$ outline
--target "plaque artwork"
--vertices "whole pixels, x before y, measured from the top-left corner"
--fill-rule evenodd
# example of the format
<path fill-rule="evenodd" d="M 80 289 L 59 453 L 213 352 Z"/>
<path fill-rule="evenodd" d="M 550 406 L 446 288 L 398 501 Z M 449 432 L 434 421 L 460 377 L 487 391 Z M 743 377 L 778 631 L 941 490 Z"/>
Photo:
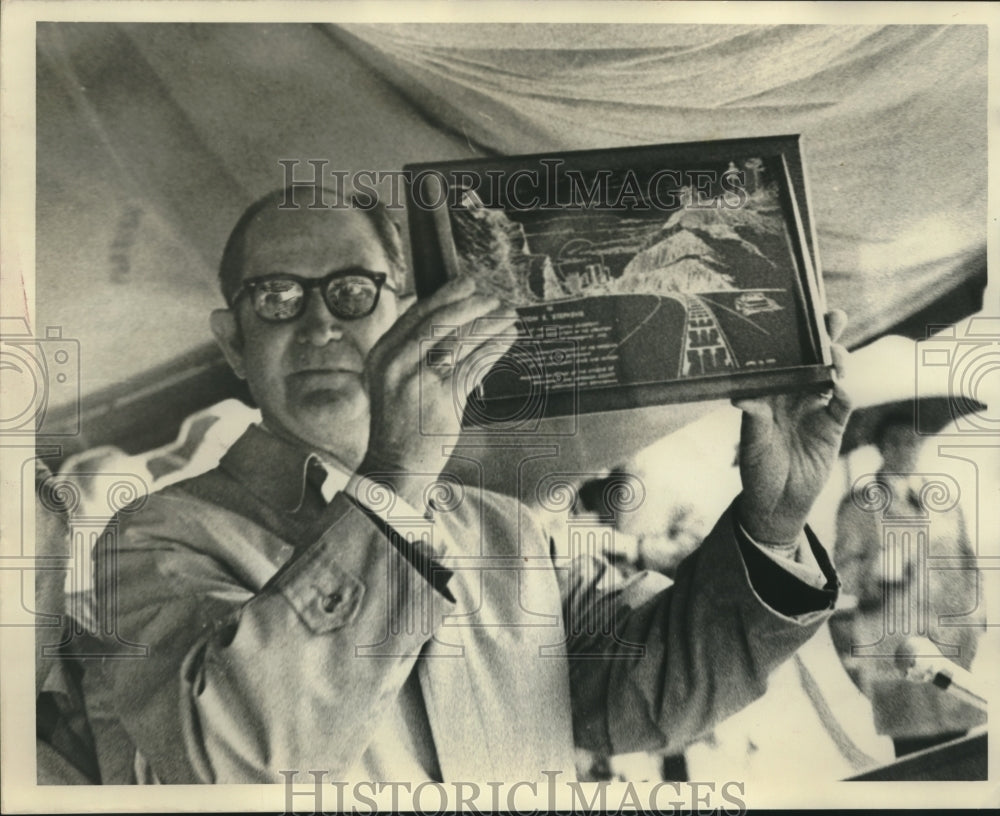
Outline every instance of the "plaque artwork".
<path fill-rule="evenodd" d="M 466 412 L 466 426 L 523 422 L 526 412 L 548 417 L 694 400 L 738 397 L 824 386 L 830 381 L 829 343 L 821 320 L 823 297 L 809 221 L 803 167 L 796 136 L 512 157 L 408 166 L 408 205 L 417 294 L 425 297 L 455 275 L 473 277 L 480 292 L 494 295 L 518 311 L 518 340 L 509 352 L 491 359 L 487 352 L 466 375 L 477 382 Z"/>

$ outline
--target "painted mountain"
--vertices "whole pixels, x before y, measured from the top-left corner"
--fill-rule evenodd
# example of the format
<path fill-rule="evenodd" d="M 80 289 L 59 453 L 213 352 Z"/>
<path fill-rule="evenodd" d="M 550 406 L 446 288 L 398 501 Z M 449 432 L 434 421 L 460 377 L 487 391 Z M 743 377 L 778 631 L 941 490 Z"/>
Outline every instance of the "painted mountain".
<path fill-rule="evenodd" d="M 530 253 L 523 226 L 507 217 L 503 211 L 481 207 L 469 207 L 451 211 L 452 233 L 462 273 L 474 277 L 479 292 L 496 296 L 503 302 L 516 306 L 523 306 L 543 302 L 561 291 L 549 255 Z"/>
<path fill-rule="evenodd" d="M 774 262 L 748 236 L 762 238 L 782 235 L 783 223 L 773 189 L 763 189 L 738 208 L 714 207 L 691 207 L 691 190 L 682 191 L 682 208 L 672 213 L 659 232 L 647 237 L 647 247 L 638 252 L 626 266 L 618 281 L 615 292 L 679 293 L 699 293 L 729 291 L 746 287 L 746 282 L 736 280 L 741 268 L 775 268 Z"/>
<path fill-rule="evenodd" d="M 614 290 L 618 293 L 649 293 L 656 294 L 722 291 L 735 289 L 732 276 L 724 272 L 726 266 L 709 244 L 694 231 L 680 227 L 670 230 L 664 228 L 664 236 L 650 247 L 639 252 L 627 265 Z"/>
<path fill-rule="evenodd" d="M 511 305 L 524 306 L 561 299 L 619 294 L 675 295 L 731 291 L 774 284 L 774 279 L 786 282 L 773 260 L 784 250 L 783 223 L 774 187 L 761 187 L 740 208 L 692 206 L 691 190 L 681 191 L 682 206 L 661 223 L 651 219 L 612 219 L 614 226 L 595 229 L 597 222 L 581 215 L 557 215 L 526 227 L 500 210 L 477 207 L 451 211 L 452 232 L 463 273 L 476 277 L 478 290 L 495 295 Z M 549 251 L 532 253 L 529 243 Z M 577 231 L 570 229 L 576 217 Z"/>

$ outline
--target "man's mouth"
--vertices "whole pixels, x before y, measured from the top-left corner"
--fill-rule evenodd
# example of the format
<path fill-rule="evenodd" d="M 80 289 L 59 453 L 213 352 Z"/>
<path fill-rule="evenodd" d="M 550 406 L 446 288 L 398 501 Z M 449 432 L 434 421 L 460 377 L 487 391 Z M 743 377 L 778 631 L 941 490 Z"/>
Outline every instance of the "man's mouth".
<path fill-rule="evenodd" d="M 326 367 L 320 368 L 302 369 L 291 374 L 288 378 L 289 386 L 297 390 L 302 389 L 308 390 L 317 389 L 326 389 L 333 388 L 338 390 L 350 383 L 360 380 L 362 375 L 360 371 L 344 367 Z"/>
<path fill-rule="evenodd" d="M 319 375 L 342 374 L 350 374 L 361 375 L 361 370 L 345 365 L 335 365 L 331 366 L 315 367 L 301 369 L 293 372 L 291 376 L 306 376 Z"/>

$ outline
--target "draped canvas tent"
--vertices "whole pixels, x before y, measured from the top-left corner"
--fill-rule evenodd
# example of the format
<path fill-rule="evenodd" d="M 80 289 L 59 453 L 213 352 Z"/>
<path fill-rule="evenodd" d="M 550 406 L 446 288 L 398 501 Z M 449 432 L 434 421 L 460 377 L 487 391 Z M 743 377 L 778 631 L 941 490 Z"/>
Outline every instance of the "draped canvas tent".
<path fill-rule="evenodd" d="M 413 162 L 800 133 L 827 306 L 849 313 L 850 389 L 864 406 L 912 397 L 916 385 L 914 337 L 925 336 L 931 324 L 955 324 L 956 337 L 978 333 L 995 340 L 996 317 L 965 318 L 981 309 L 986 274 L 988 93 L 986 25 L 358 24 L 39 22 L 35 28 L 35 130 L 5 109 L 8 134 L 21 128 L 36 145 L 36 196 L 17 201 L 36 217 L 34 286 L 5 287 L 3 315 L 31 313 L 30 336 L 39 340 L 38 361 L 60 364 L 27 385 L 49 385 L 43 430 L 34 440 L 13 439 L 12 456 L 36 442 L 35 454 L 76 487 L 70 521 L 74 550 L 66 588 L 80 598 L 93 576 L 90 547 L 115 511 L 152 490 L 210 469 L 257 413 L 211 339 L 207 315 L 223 304 L 216 281 L 217 265 L 231 227 L 247 205 L 290 179 L 308 180 L 317 167 L 344 177 L 360 171 L 391 173 Z M 618 519 L 613 546 L 646 533 L 695 536 L 698 524 L 674 525 L 678 508 L 710 525 L 741 487 L 736 455 L 741 421 L 738 410 L 724 401 L 651 407 L 610 415 L 572 417 L 520 436 L 463 436 L 451 469 L 566 516 L 581 484 L 625 462 L 637 488 Z M 865 762 L 848 757 L 854 746 L 879 746 L 867 703 L 843 671 L 826 631 L 774 677 L 767 702 L 713 737 L 720 787 L 750 773 L 725 755 L 734 744 L 787 805 L 790 790 L 818 791 Z M 960 445 L 928 451 L 919 469 L 951 480 L 961 497 L 977 553 L 987 561 L 998 554 L 985 465 L 990 446 L 966 433 Z M 877 450 L 865 445 L 840 459 L 808 522 L 829 550 L 836 542 L 837 506 L 848 490 L 879 467 Z M 20 591 L 22 619 L 32 612 L 23 538 L 10 526 L 4 539 L 20 549 L 11 599 Z M 996 388 L 994 354 L 959 384 Z M 36 494 L 20 490 L 21 531 L 30 529 Z M 978 604 L 996 596 L 998 572 L 985 569 Z M 690 779 L 714 779 L 707 755 L 689 765 Z M 2 369 L 6 395 L 20 386 L 6 356 Z M 950 394 L 947 366 L 940 366 L 933 394 Z M 977 659 L 986 667 L 998 654 L 994 637 Z M 124 788 L 115 788 L 116 807 L 132 801 Z M 391 177 L 380 189 L 395 204 Z M 405 210 L 393 208 L 407 235 Z M 30 717 L 32 705 L 7 712 Z"/>
<path fill-rule="evenodd" d="M 84 443 L 110 441 L 100 419 L 118 412 L 175 432 L 183 414 L 166 421 L 122 408 L 140 392 L 154 395 L 161 407 L 198 371 L 218 387 L 204 399 L 228 396 L 236 384 L 219 385 L 223 364 L 210 345 L 206 313 L 222 303 L 215 282 L 216 265 L 230 227 L 247 203 L 286 181 L 282 160 L 296 160 L 295 178 L 311 178 L 310 160 L 324 161 L 326 171 L 399 170 L 405 163 L 486 155 L 801 133 L 828 302 L 852 316 L 845 342 L 857 347 L 986 272 L 987 30 L 980 26 L 468 25 L 348 25 L 39 23 L 37 30 L 37 333 L 52 324 L 79 341 Z M 69 390 L 52 395 L 53 417 L 74 412 Z M 684 411 L 671 408 L 671 421 L 650 413 L 650 427 L 668 429 Z M 182 411 L 200 408 L 196 390 Z"/>

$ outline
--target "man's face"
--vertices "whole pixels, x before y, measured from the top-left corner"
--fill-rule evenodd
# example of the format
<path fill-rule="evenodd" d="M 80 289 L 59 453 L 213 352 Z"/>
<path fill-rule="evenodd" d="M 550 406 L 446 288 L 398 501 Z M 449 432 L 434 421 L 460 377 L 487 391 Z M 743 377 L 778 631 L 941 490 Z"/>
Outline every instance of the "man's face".
<path fill-rule="evenodd" d="M 283 323 L 268 323 L 256 317 L 248 297 L 241 297 L 234 308 L 242 336 L 234 368 L 246 379 L 267 427 L 277 435 L 301 440 L 314 447 L 343 456 L 361 455 L 351 448 L 367 441 L 369 401 L 363 383 L 364 362 L 370 349 L 397 318 L 397 305 L 394 294 L 383 287 L 379 304 L 371 315 L 357 320 L 343 320 L 330 313 L 318 288 L 308 293 L 304 312 L 296 319 Z M 266 210 L 249 228 L 245 243 L 243 279 L 288 272 L 305 278 L 320 278 L 336 270 L 359 266 L 375 272 L 391 272 L 387 256 L 367 215 L 354 210 Z"/>

